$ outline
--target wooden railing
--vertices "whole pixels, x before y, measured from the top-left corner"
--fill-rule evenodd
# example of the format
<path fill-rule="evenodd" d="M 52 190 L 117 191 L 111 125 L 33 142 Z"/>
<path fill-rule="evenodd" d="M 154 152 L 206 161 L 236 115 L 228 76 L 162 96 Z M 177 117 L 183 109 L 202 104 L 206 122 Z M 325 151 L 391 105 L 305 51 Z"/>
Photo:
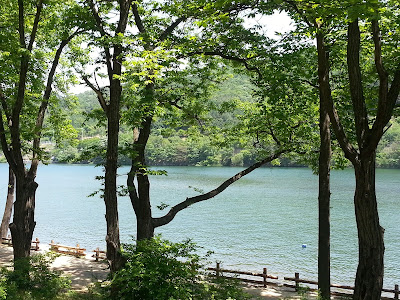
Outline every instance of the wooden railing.
<path fill-rule="evenodd" d="M 99 248 L 95 248 L 97 249 L 92 251 L 96 253 L 95 254 L 91 256 L 94 257 L 96 262 L 97 262 L 101 259 L 102 260 L 106 259 L 106 251 L 99 250 Z"/>
<path fill-rule="evenodd" d="M 39 246 L 40 242 L 38 238 L 35 239 L 35 240 L 31 242 L 31 250 L 37 251 L 39 250 Z M 9 234 L 6 238 L 2 238 L 2 244 L 5 244 L 9 246 L 12 246 L 12 239 L 10 235 Z"/>
<path fill-rule="evenodd" d="M 71 255 L 79 257 L 79 256 L 83 256 L 87 255 L 83 252 L 87 250 L 84 248 L 80 248 L 79 244 L 76 245 L 76 247 L 63 245 L 57 244 L 52 240 L 50 244 L 50 250 L 60 253 L 65 254 Z"/>
<path fill-rule="evenodd" d="M 224 275 L 229 274 L 239 275 L 236 278 L 241 281 L 253 283 L 262 285 L 263 287 L 267 287 L 269 285 L 278 285 L 292 288 L 296 291 L 300 291 L 300 284 L 307 284 L 307 289 L 311 291 L 318 291 L 318 282 L 306 279 L 300 279 L 299 273 L 295 273 L 295 277 L 283 277 L 283 281 L 277 281 L 279 280 L 278 276 L 272 276 L 267 274 L 267 268 L 263 268 L 263 273 L 255 273 L 251 272 L 234 270 L 224 269 L 220 267 L 220 263 L 217 262 L 215 268 L 213 267 L 206 268 L 211 271 L 215 271 L 215 277 L 233 277 Z M 334 288 L 331 292 L 332 295 L 348 297 L 352 296 L 355 287 L 343 285 L 331 284 L 331 288 Z M 400 294 L 399 285 L 396 284 L 393 290 L 391 289 L 382 289 L 382 292 L 394 294 L 393 298 L 383 295 L 380 299 L 386 300 L 399 299 Z M 262 281 L 254 279 L 248 279 L 252 276 L 257 277 L 261 277 L 264 279 Z M 245 275 L 247 277 L 245 279 L 240 275 Z M 269 281 L 266 279 L 272 279 L 276 281 Z M 286 283 L 289 282 L 294 282 L 294 284 Z"/>
<path fill-rule="evenodd" d="M 295 273 L 295 277 L 284 277 L 284 280 L 288 281 L 292 281 L 295 283 L 294 285 L 285 283 L 284 286 L 291 287 L 295 289 L 297 291 L 300 285 L 300 283 L 304 283 L 310 285 L 317 286 L 314 288 L 310 288 L 310 290 L 317 291 L 318 282 L 316 281 L 309 280 L 305 279 L 300 279 L 300 277 L 299 273 Z M 351 297 L 353 294 L 353 292 L 346 292 L 349 291 L 354 291 L 354 287 L 350 286 L 343 285 L 331 284 L 330 286 L 335 290 L 330 292 L 333 295 L 342 296 L 346 296 Z M 399 299 L 400 292 L 399 287 L 400 286 L 396 284 L 393 290 L 392 289 L 388 289 L 382 288 L 382 292 L 394 294 L 394 298 L 385 297 L 387 296 L 382 296 L 381 299 Z"/>
<path fill-rule="evenodd" d="M 267 268 L 263 268 L 263 272 L 261 273 L 249 272 L 245 271 L 233 270 L 224 269 L 220 268 L 220 264 L 218 261 L 216 264 L 216 268 L 210 267 L 209 266 L 208 270 L 217 272 L 216 273 L 216 277 L 229 277 L 224 275 L 225 274 L 229 274 L 240 275 L 235 278 L 237 279 L 244 282 L 259 284 L 264 285 L 262 286 L 267 287 L 268 284 L 277 285 L 277 283 L 273 282 L 267 281 L 268 278 L 271 279 L 277 280 L 279 278 L 276 276 L 268 275 L 267 272 Z M 263 277 L 262 281 L 260 280 L 252 279 L 248 277 Z M 245 274 L 246 278 L 239 276 Z"/>

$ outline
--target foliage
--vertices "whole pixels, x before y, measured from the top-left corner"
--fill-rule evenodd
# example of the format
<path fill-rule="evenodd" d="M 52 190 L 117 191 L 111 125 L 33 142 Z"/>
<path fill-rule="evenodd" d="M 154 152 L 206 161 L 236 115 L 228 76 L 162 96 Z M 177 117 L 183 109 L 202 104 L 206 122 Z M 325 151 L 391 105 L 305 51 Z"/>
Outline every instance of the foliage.
<path fill-rule="evenodd" d="M 28 262 L 26 265 L 28 269 L 26 273 L 21 270 L 19 271 L 11 271 L 3 268 L 0 273 L 0 299 L 8 299 L 12 300 L 25 299 L 54 299 L 67 290 L 70 286 L 70 280 L 67 278 L 62 276 L 60 271 L 55 271 L 50 269 L 50 265 L 57 256 L 51 252 L 46 254 L 37 254 L 27 258 Z M 29 277 L 25 275 L 29 273 Z"/>
<path fill-rule="evenodd" d="M 127 260 L 124 268 L 116 273 L 112 279 L 109 289 L 116 291 L 115 299 L 140 299 L 144 300 L 185 299 L 227 299 L 230 297 L 236 299 L 246 299 L 246 295 L 235 282 L 223 280 L 221 281 L 208 281 L 202 269 L 204 265 L 205 258 L 195 253 L 197 247 L 190 241 L 186 241 L 179 243 L 175 243 L 165 240 L 163 240 L 158 236 L 152 239 L 140 241 L 135 244 L 124 245 L 124 253 Z"/>

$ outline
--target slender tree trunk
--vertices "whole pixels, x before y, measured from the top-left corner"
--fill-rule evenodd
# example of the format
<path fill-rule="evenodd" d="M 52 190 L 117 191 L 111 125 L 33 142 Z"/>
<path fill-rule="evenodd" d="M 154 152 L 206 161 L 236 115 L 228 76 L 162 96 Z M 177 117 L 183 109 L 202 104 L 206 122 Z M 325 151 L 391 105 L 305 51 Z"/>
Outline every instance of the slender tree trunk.
<path fill-rule="evenodd" d="M 110 94 L 110 102 L 107 113 L 108 120 L 107 149 L 107 154 L 105 166 L 105 184 L 104 199 L 106 210 L 106 217 L 107 233 L 106 237 L 107 249 L 107 256 L 110 266 L 110 272 L 113 273 L 121 268 L 123 264 L 122 256 L 120 250 L 119 223 L 118 217 L 117 192 L 117 185 L 116 181 L 117 177 L 118 159 L 118 147 L 119 125 L 119 113 L 121 90 L 119 82 L 111 85 Z"/>
<path fill-rule="evenodd" d="M 319 163 L 319 195 L 318 199 L 319 211 L 318 260 L 318 286 L 320 290 L 322 299 L 330 299 L 330 169 L 331 147 L 329 125 L 329 118 L 322 106 L 321 108 L 320 131 L 321 141 Z"/>
<path fill-rule="evenodd" d="M 356 219 L 357 223 L 359 246 L 359 261 L 355 283 L 354 300 L 373 300 L 380 299 L 383 284 L 384 266 L 384 229 L 380 226 L 377 205 L 375 189 L 375 151 L 370 157 L 361 157 L 359 165 L 355 165 L 356 189 L 354 198 Z"/>
<path fill-rule="evenodd" d="M 136 155 L 132 161 L 132 165 L 130 173 L 128 177 L 128 185 L 130 192 L 130 199 L 135 212 L 137 223 L 137 240 L 149 239 L 154 237 L 154 227 L 152 215 L 150 193 L 150 182 L 147 174 L 145 158 L 145 150 L 148 139 L 150 135 L 152 119 L 149 115 L 142 123 L 141 126 L 140 131 L 134 135 L 134 150 L 136 151 Z M 135 176 L 137 180 L 137 190 L 134 181 Z M 152 89 L 152 86 L 147 88 Z"/>
<path fill-rule="evenodd" d="M 16 179 L 16 200 L 14 204 L 14 212 L 13 223 L 10 224 L 10 229 L 12 237 L 15 264 L 13 268 L 18 269 L 20 265 L 16 262 L 21 259 L 21 260 L 30 256 L 30 250 L 33 233 L 36 223 L 34 219 L 35 200 L 35 196 L 38 185 L 35 181 L 34 178 L 26 175 L 25 171 L 15 173 Z"/>
<path fill-rule="evenodd" d="M 319 193 L 318 200 L 319 212 L 318 257 L 318 286 L 320 290 L 322 299 L 330 299 L 330 170 L 331 150 L 330 119 L 327 110 L 331 93 L 329 79 L 329 64 L 328 53 L 325 46 L 323 33 L 319 32 L 317 36 L 318 62 L 319 87 L 320 93 L 320 142 L 319 165 Z"/>
<path fill-rule="evenodd" d="M 15 188 L 15 177 L 13 172 L 11 168 L 9 166 L 9 172 L 8 187 L 7 198 L 4 212 L 0 229 L 0 238 L 6 238 L 9 228 L 10 220 L 11 220 L 13 204 L 14 200 Z"/>

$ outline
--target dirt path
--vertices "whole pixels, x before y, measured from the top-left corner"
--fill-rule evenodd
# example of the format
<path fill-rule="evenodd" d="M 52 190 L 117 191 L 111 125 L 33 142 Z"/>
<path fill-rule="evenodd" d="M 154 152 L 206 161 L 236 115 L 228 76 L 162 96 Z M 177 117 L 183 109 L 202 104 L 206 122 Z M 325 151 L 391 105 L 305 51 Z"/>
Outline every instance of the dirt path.
<path fill-rule="evenodd" d="M 89 254 L 85 257 L 79 258 L 67 255 L 59 255 L 52 264 L 53 269 L 62 271 L 65 275 L 70 277 L 71 281 L 71 286 L 73 290 L 86 290 L 88 285 L 93 282 L 106 280 L 108 272 L 108 265 L 104 262 L 96 262 Z M 0 249 L 0 266 L 12 266 L 12 248 L 1 244 Z M 38 253 L 43 253 L 49 249 L 43 249 Z"/>
<path fill-rule="evenodd" d="M 87 290 L 88 284 L 98 281 L 102 281 L 106 279 L 108 272 L 108 265 L 103 262 L 95 262 L 94 258 L 93 258 L 88 255 L 82 258 L 66 255 L 61 255 L 56 258 L 52 265 L 53 268 L 57 270 L 61 270 L 64 274 L 70 277 L 72 290 L 81 291 Z M 294 292 L 293 289 L 282 287 L 272 287 L 263 288 L 247 286 L 244 289 L 251 294 L 254 295 L 254 299 L 267 299 L 272 300 L 283 299 L 287 300 L 292 299 L 301 299 L 301 297 Z M 4 245 L 0 245 L 0 266 L 12 266 L 12 248 Z M 309 295 L 307 299 L 316 299 L 315 295 Z M 38 252 L 43 253 L 49 249 L 45 249 Z"/>

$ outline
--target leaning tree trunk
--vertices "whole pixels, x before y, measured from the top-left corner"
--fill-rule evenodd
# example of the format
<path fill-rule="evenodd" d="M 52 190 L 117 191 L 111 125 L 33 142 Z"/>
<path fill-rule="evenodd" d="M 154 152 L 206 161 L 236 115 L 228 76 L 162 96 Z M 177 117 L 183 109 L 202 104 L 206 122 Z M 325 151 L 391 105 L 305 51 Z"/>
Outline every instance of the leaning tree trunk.
<path fill-rule="evenodd" d="M 24 264 L 19 264 L 18 261 L 24 262 L 24 259 L 30 256 L 31 243 L 34 229 L 36 224 L 34 218 L 35 200 L 35 196 L 38 185 L 35 181 L 33 177 L 27 176 L 26 175 L 24 171 L 15 174 L 16 178 L 16 200 L 14 204 L 14 212 L 13 223 L 10 224 L 10 228 L 12 239 L 14 254 L 14 261 L 15 259 L 14 269 L 22 268 Z"/>
<path fill-rule="evenodd" d="M 132 160 L 132 166 L 129 174 L 127 183 L 129 188 L 129 193 L 132 205 L 135 212 L 137 223 L 137 235 L 136 239 L 139 240 L 149 239 L 154 237 L 154 225 L 152 215 L 150 193 L 150 182 L 147 174 L 145 156 L 145 150 L 148 139 L 150 135 L 152 119 L 152 116 L 147 116 L 141 125 L 140 131 L 134 133 L 134 150 L 136 154 Z M 134 181 L 135 176 L 137 180 L 137 190 Z M 152 86 L 147 88 L 152 92 Z"/>
<path fill-rule="evenodd" d="M 148 239 L 154 237 L 154 228 L 150 200 L 150 193 L 149 195 L 150 187 L 150 183 L 147 175 L 143 174 L 138 174 L 137 178 L 138 184 L 138 190 L 139 202 L 135 206 L 135 212 L 137 220 L 137 240 L 141 240 Z"/>
<path fill-rule="evenodd" d="M 11 218 L 14 199 L 15 189 L 15 177 L 13 172 L 11 168 L 9 166 L 9 174 L 8 185 L 7 198 L 4 212 L 1 224 L 0 231 L 0 238 L 6 238 L 9 228 L 9 226 Z"/>
<path fill-rule="evenodd" d="M 383 284 L 384 264 L 384 229 L 380 226 L 378 212 L 375 189 L 375 152 L 368 157 L 362 157 L 357 165 L 355 165 L 356 189 L 354 198 L 356 219 L 358 231 L 359 249 L 359 261 L 355 283 L 354 300 L 373 300 L 380 299 Z"/>

